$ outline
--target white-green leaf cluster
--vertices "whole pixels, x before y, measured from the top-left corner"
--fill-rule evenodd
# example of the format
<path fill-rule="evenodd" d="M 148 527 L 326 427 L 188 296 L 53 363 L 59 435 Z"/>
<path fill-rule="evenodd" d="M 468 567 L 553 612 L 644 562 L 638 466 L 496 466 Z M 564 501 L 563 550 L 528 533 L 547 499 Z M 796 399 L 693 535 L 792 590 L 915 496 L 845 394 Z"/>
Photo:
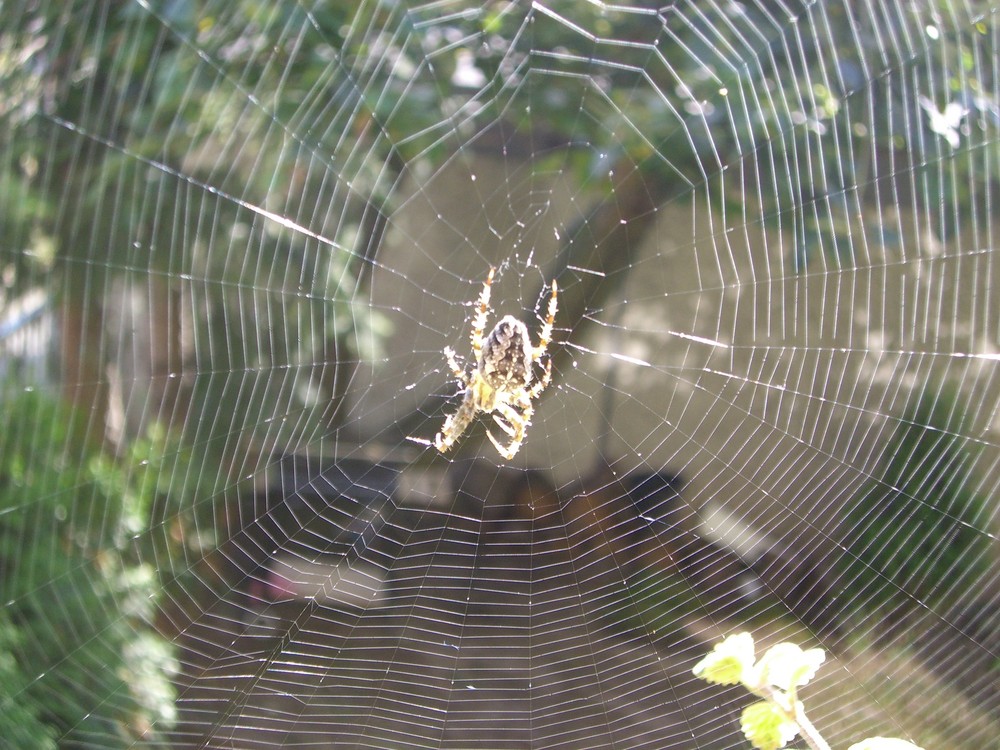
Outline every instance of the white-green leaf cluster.
<path fill-rule="evenodd" d="M 741 684 L 761 700 L 746 707 L 741 713 L 741 730 L 756 750 L 779 750 L 801 733 L 812 750 L 830 750 L 829 746 L 806 716 L 802 703 L 797 696 L 797 690 L 812 679 L 825 659 L 825 652 L 820 648 L 805 649 L 788 642 L 779 643 L 769 648 L 760 659 L 756 659 L 754 641 L 750 633 L 740 632 L 726 638 L 692 668 L 694 675 L 713 684 L 729 685 Z M 848 750 L 922 750 L 915 745 L 902 739 L 877 737 L 864 740 L 851 746 Z"/>
<path fill-rule="evenodd" d="M 825 659 L 825 652 L 818 648 L 804 650 L 795 644 L 783 642 L 769 648 L 759 661 L 755 661 L 755 646 L 751 633 L 741 632 L 728 637 L 714 647 L 693 669 L 694 675 L 713 683 L 727 685 L 742 683 L 752 692 L 757 693 L 763 688 L 770 686 L 786 692 L 792 692 L 809 682 Z"/>
<path fill-rule="evenodd" d="M 744 708 L 741 714 L 741 730 L 756 750 L 777 750 L 787 744 L 798 734 L 799 728 L 795 722 L 788 719 L 784 711 L 768 701 L 760 701 Z"/>
<path fill-rule="evenodd" d="M 922 750 L 920 747 L 908 741 L 896 738 L 876 737 L 872 737 L 861 741 L 850 746 L 849 750 Z"/>

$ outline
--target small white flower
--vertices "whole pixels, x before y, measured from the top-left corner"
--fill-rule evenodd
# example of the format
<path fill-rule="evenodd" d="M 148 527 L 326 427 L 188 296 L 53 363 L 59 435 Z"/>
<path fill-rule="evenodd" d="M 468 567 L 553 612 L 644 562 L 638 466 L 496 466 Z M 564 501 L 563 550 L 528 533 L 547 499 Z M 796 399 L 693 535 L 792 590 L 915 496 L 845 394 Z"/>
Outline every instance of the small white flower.
<path fill-rule="evenodd" d="M 918 101 L 920 105 L 928 115 L 930 128 L 934 133 L 943 137 L 954 150 L 960 145 L 960 136 L 959 129 L 962 119 L 968 114 L 969 110 L 957 101 L 946 104 L 943 110 L 939 111 L 933 101 L 924 96 L 919 96 Z"/>

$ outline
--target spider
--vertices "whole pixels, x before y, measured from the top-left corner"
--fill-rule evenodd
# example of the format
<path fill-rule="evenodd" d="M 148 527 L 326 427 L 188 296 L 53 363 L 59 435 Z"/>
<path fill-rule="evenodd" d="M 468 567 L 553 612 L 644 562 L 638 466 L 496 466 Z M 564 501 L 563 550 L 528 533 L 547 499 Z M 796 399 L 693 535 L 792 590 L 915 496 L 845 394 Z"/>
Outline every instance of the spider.
<path fill-rule="evenodd" d="M 471 343 L 476 366 L 468 373 L 458 364 L 454 350 L 450 346 L 444 349 L 446 360 L 464 389 L 462 402 L 456 412 L 447 417 L 440 432 L 435 436 L 434 445 L 440 452 L 446 452 L 468 427 L 477 412 L 491 413 L 496 424 L 511 438 L 506 447 L 487 429 L 487 434 L 499 453 L 508 460 L 512 459 L 520 447 L 534 411 L 532 402 L 548 385 L 551 379 L 551 361 L 546 359 L 542 377 L 532 384 L 532 368 L 547 352 L 557 308 L 557 285 L 553 279 L 546 318 L 541 328 L 539 346 L 532 347 L 526 324 L 510 315 L 504 316 L 484 339 L 483 334 L 488 318 L 490 297 L 495 268 L 491 268 L 478 300 L 478 309 L 473 321 Z"/>

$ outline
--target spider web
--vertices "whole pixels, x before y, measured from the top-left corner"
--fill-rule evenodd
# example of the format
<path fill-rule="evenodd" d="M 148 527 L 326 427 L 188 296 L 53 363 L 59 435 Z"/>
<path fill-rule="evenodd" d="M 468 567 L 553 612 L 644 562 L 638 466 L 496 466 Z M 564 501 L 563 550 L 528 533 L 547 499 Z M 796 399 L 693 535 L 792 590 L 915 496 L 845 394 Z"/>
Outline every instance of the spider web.
<path fill-rule="evenodd" d="M 691 667 L 724 635 L 746 630 L 764 647 L 784 640 L 827 650 L 827 660 L 803 695 L 812 722 L 838 748 L 874 735 L 905 737 L 923 746 L 982 747 L 1000 734 L 997 498 L 1000 494 L 1000 274 L 993 223 L 999 120 L 996 6 L 989 3 L 678 2 L 666 6 L 575 3 L 50 2 L 2 4 L 2 259 L 3 435 L 0 439 L 0 643 L 13 658 L 0 666 L 0 726 L 15 747 L 703 747 L 741 747 L 740 712 L 750 697 L 694 678 Z M 442 351 L 451 346 L 469 371 L 475 304 L 490 268 L 496 268 L 487 332 L 506 313 L 525 321 L 536 345 L 553 280 L 560 303 L 547 356 L 554 370 L 516 457 L 505 461 L 485 437 L 493 418 L 482 412 L 445 456 L 432 443 L 462 395 Z"/>

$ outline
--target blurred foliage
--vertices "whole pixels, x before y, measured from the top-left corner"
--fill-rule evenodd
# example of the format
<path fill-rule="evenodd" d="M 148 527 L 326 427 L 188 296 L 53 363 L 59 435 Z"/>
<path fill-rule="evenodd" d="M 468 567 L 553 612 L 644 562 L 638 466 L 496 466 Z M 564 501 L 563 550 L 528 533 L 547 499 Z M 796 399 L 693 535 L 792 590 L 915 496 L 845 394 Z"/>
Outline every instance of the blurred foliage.
<path fill-rule="evenodd" d="M 330 2 L 309 11 L 296 1 L 169 0 L 150 3 L 74 0 L 68 3 L 20 3 L 4 9 L 2 70 L 8 147 L 2 178 L 12 187 L 10 225 L 97 222 L 106 240 L 78 249 L 65 242 L 63 254 L 107 252 L 104 261 L 191 272 L 196 250 L 164 241 L 163 233 L 180 230 L 169 221 L 157 226 L 155 215 L 178 216 L 193 186 L 202 202 L 189 224 L 197 229 L 204 213 L 216 222 L 215 242 L 245 224 L 240 240 L 263 259 L 250 265 L 228 252 L 201 261 L 222 264 L 226 279 L 277 292 L 270 275 L 301 253 L 333 256 L 333 265 L 370 257 L 364 216 L 384 211 L 401 172 L 440 161 L 480 132 L 509 122 L 562 166 L 568 164 L 581 184 L 635 166 L 663 178 L 665 196 L 707 188 L 719 205 L 772 218 L 794 209 L 803 219 L 798 236 L 835 253 L 856 214 L 865 212 L 873 181 L 889 163 L 914 171 L 920 194 L 967 203 L 982 174 L 970 158 L 949 158 L 973 145 L 994 148 L 1000 106 L 993 96 L 995 45 L 989 4 L 926 0 L 906 12 L 867 18 L 849 4 L 756 2 L 706 7 L 607 4 L 554 0 L 543 7 L 514 2 L 458 3 L 445 11 L 435 4 Z M 202 185 L 293 219 L 334 243 L 320 245 L 287 227 L 269 226 L 234 201 L 205 195 Z M 333 306 L 362 270 L 353 266 L 334 278 L 323 272 L 293 281 Z M 86 190 L 67 192 L 61 177 Z M 951 124 L 939 115 L 955 104 Z M 939 169 L 945 157 L 955 169 Z"/>
<path fill-rule="evenodd" d="M 529 134 L 548 126 L 590 158 L 580 178 L 642 168 L 666 197 L 703 192 L 730 216 L 783 227 L 796 235 L 792 263 L 798 270 L 816 259 L 834 265 L 855 264 L 857 223 L 881 219 L 878 206 L 908 202 L 928 213 L 938 239 L 953 237 L 961 212 L 937 211 L 941 204 L 986 209 L 983 185 L 992 178 L 979 162 L 984 150 L 996 154 L 1000 104 L 997 99 L 995 9 L 984 0 L 957 7 L 949 0 L 926 0 L 898 13 L 880 13 L 848 3 L 780 2 L 616 5 L 555 0 L 542 13 L 527 4 L 492 2 L 465 28 L 477 61 L 497 98 L 489 117 L 514 117 Z M 904 171 L 913 175 L 911 195 L 880 191 L 879 178 Z M 509 102 L 511 91 L 526 101 Z"/>
<path fill-rule="evenodd" d="M 56 728 L 44 722 L 45 704 L 31 689 L 32 677 L 28 671 L 20 665 L 16 656 L 22 650 L 25 637 L 11 622 L 6 610 L 0 610 L 0 735 L 11 748 L 31 748 L 39 750 L 55 750 Z"/>
<path fill-rule="evenodd" d="M 226 511 L 221 499 L 228 484 L 226 475 L 211 453 L 188 445 L 177 436 L 154 424 L 145 437 L 132 443 L 121 460 L 111 465 L 110 482 L 123 497 L 122 532 L 129 537 L 133 561 L 152 564 L 155 571 L 157 593 L 164 600 L 194 601 L 206 605 L 217 600 L 218 592 L 205 589 L 209 578 L 201 571 L 207 555 L 220 544 L 224 527 L 219 517 Z"/>
<path fill-rule="evenodd" d="M 190 389 L 193 411 L 245 416 L 246 425 L 188 422 L 198 440 L 207 441 L 203 425 L 248 435 L 260 424 L 269 440 L 283 424 L 305 433 L 318 429 L 333 387 L 322 379 L 329 365 L 377 359 L 386 318 L 356 300 L 384 224 L 383 204 L 400 168 L 386 170 L 381 160 L 395 150 L 364 102 L 364 92 L 343 62 L 352 51 L 344 35 L 357 9 L 354 3 L 333 3 L 308 14 L 299 3 L 177 1 L 151 3 L 71 1 L 6 5 L 0 28 L 0 215 L 0 271 L 7 296 L 40 284 L 53 289 L 102 288 L 116 275 L 142 288 L 151 272 L 192 297 L 194 352 L 184 355 L 205 364 L 201 371 L 280 371 L 297 375 L 263 379 L 261 388 L 231 388 L 219 378 L 203 377 Z M 271 418 L 298 403 L 302 417 L 285 423 Z M 246 327 L 239 339 L 232 337 L 234 325 Z M 84 383 L 98 375 L 77 375 Z"/>
<path fill-rule="evenodd" d="M 0 722 L 7 747 L 28 748 L 51 747 L 55 737 L 61 748 L 125 747 L 140 739 L 153 744 L 174 719 L 172 675 L 178 668 L 169 643 L 157 635 L 155 625 L 159 603 L 191 586 L 195 563 L 214 541 L 206 516 L 213 507 L 213 473 L 160 432 L 138 443 L 129 455 L 117 460 L 81 442 L 81 418 L 60 407 L 57 401 L 38 392 L 4 390 L 3 431 L 0 440 L 0 580 L 5 602 L 0 621 Z"/>
<path fill-rule="evenodd" d="M 957 396 L 947 391 L 926 388 L 915 405 L 902 418 L 886 446 L 881 474 L 851 506 L 843 524 L 848 533 L 842 579 L 848 582 L 849 608 L 893 619 L 926 606 L 936 611 L 957 603 L 958 592 L 977 590 L 977 582 L 991 570 L 990 538 L 985 531 L 990 508 L 989 498 L 977 492 L 972 471 L 977 451 L 962 428 L 966 419 Z"/>

